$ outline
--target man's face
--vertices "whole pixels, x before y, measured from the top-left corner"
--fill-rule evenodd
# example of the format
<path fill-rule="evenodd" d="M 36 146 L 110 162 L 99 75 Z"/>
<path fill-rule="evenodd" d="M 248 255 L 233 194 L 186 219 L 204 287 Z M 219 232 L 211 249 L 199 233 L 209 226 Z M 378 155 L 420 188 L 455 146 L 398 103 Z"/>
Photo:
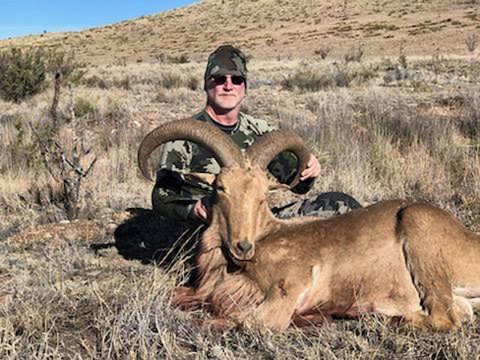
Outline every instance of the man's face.
<path fill-rule="evenodd" d="M 233 75 L 226 75 L 222 76 L 211 76 L 207 81 L 206 88 L 208 103 L 218 111 L 226 112 L 239 107 L 245 95 L 245 82 L 243 77 Z"/>

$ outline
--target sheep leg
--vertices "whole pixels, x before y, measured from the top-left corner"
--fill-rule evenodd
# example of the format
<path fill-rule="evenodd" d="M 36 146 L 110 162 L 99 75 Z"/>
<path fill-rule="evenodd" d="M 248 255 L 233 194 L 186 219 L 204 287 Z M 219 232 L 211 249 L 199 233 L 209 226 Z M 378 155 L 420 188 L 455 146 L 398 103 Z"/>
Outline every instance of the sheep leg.
<path fill-rule="evenodd" d="M 201 302 L 195 295 L 195 289 L 190 287 L 182 286 L 178 286 L 174 288 L 171 301 L 173 305 L 178 306 L 184 309 L 188 309 L 194 307 Z"/>
<path fill-rule="evenodd" d="M 478 298 L 471 298 L 466 300 L 471 304 L 473 310 L 475 311 L 480 310 L 480 297 L 476 297 Z"/>
<path fill-rule="evenodd" d="M 414 327 L 431 329 L 443 331 L 453 330 L 461 326 L 461 323 L 467 321 L 473 321 L 474 317 L 473 309 L 476 307 L 472 304 L 472 300 L 476 300 L 478 299 L 466 299 L 466 298 L 454 295 L 452 302 L 443 300 L 434 302 L 433 306 L 429 307 L 430 313 L 424 311 L 420 311 L 404 316 L 403 319 Z M 475 305 L 480 306 L 480 298 L 479 298 Z"/>
<path fill-rule="evenodd" d="M 474 311 L 480 309 L 480 286 L 476 285 L 473 286 L 466 287 L 454 287 L 453 291 L 454 295 L 460 296 L 466 298 L 470 305 Z"/>
<path fill-rule="evenodd" d="M 464 321 L 468 321 L 472 322 L 474 319 L 474 314 L 472 305 L 470 301 L 466 298 L 461 296 L 453 295 L 454 297 L 455 306 L 457 306 L 461 319 L 462 323 Z"/>
<path fill-rule="evenodd" d="M 421 301 L 424 310 L 405 317 L 405 319 L 417 327 L 428 328 L 441 331 L 454 330 L 458 329 L 464 320 L 470 319 L 471 307 L 464 297 L 454 297 L 451 288 L 451 284 L 446 273 L 438 267 L 427 268 L 424 261 L 423 266 L 416 266 L 411 264 L 416 262 L 415 260 L 411 261 L 409 270 L 413 275 L 414 284 L 418 291 Z"/>
<path fill-rule="evenodd" d="M 306 314 L 302 315 L 298 315 L 293 318 L 292 322 L 295 326 L 300 327 L 315 325 L 320 325 L 331 322 L 331 317 L 324 314 L 320 312 L 315 313 Z"/>
<path fill-rule="evenodd" d="M 452 284 L 450 280 L 451 269 L 441 265 L 443 261 L 441 251 L 425 244 L 435 243 L 442 235 L 424 228 L 431 216 L 429 208 L 417 210 L 413 207 L 408 207 L 397 215 L 399 222 L 397 226 L 397 237 L 402 241 L 406 267 L 412 277 L 413 283 L 418 292 L 423 310 L 403 317 L 413 325 L 419 327 L 425 327 L 442 331 L 458 329 L 469 314 L 468 307 L 465 302 L 455 298 L 452 289 Z"/>
<path fill-rule="evenodd" d="M 294 313 L 296 300 L 295 298 L 284 298 L 276 296 L 272 296 L 260 305 L 254 313 L 254 319 L 255 323 L 262 325 L 275 331 L 281 331 L 286 329 L 291 324 Z"/>
<path fill-rule="evenodd" d="M 209 319 L 203 320 L 202 325 L 201 323 L 202 330 L 207 331 L 211 329 L 214 329 L 220 331 L 226 331 L 231 329 L 235 327 L 236 325 L 235 323 L 227 319 L 223 318 L 217 318 L 215 319 Z"/>

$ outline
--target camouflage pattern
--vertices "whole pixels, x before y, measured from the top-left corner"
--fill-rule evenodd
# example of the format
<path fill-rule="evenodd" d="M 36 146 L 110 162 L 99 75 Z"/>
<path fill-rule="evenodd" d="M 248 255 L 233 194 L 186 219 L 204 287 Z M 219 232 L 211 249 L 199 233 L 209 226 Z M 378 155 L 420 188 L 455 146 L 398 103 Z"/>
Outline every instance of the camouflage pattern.
<path fill-rule="evenodd" d="M 284 219 L 289 218 L 296 216 L 317 216 L 323 218 L 327 218 L 346 213 L 354 209 L 363 207 L 354 198 L 347 194 L 340 192 L 325 192 L 327 193 L 322 193 L 313 199 L 307 199 L 303 201 L 298 201 L 279 207 L 272 208 L 272 212 L 278 217 Z"/>
<path fill-rule="evenodd" d="M 152 201 L 155 212 L 168 218 L 197 220 L 190 213 L 196 201 L 212 193 L 212 188 L 205 184 L 199 183 L 184 176 L 187 172 L 206 172 L 218 175 L 220 167 L 211 154 L 194 143 L 186 141 L 174 141 L 164 145 L 156 182 L 152 195 Z M 240 148 L 246 149 L 260 136 L 274 129 L 270 124 L 263 120 L 241 113 L 239 113 L 239 120 L 229 135 Z M 296 175 L 297 160 L 295 156 L 288 152 L 283 152 L 272 161 L 268 168 L 274 177 L 282 183 L 289 183 Z M 292 191 L 301 194 L 306 193 L 313 185 L 315 179 L 311 178 L 298 184 Z M 192 121 L 206 121 L 218 126 L 204 110 L 193 117 Z M 221 130 L 228 131 L 225 127 Z"/>
<path fill-rule="evenodd" d="M 210 76 L 221 75 L 235 75 L 244 77 L 246 80 L 247 76 L 246 59 L 244 54 L 238 49 L 230 45 L 223 45 L 218 48 L 209 56 L 204 78 L 205 82 Z"/>

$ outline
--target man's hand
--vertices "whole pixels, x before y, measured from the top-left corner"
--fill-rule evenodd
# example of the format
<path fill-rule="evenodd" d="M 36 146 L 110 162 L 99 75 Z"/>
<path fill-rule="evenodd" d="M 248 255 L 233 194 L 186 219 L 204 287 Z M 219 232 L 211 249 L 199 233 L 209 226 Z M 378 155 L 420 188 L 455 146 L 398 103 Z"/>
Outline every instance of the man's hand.
<path fill-rule="evenodd" d="M 193 215 L 199 219 L 207 223 L 210 222 L 210 212 L 209 208 L 203 198 L 203 199 L 198 200 L 195 204 L 192 210 Z"/>
<path fill-rule="evenodd" d="M 320 166 L 319 162 L 316 157 L 312 154 L 311 153 L 310 159 L 307 165 L 307 167 L 301 174 L 300 180 L 303 181 L 309 178 L 315 178 L 319 176 L 320 172 Z"/>

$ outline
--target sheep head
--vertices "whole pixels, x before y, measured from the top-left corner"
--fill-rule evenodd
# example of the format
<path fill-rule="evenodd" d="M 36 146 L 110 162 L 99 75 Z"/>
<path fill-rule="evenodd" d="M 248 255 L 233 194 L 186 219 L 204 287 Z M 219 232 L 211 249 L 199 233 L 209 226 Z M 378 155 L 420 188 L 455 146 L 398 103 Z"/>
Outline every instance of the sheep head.
<path fill-rule="evenodd" d="M 254 255 L 256 241 L 267 227 L 273 216 L 268 206 L 267 193 L 273 182 L 266 175 L 265 170 L 256 165 L 252 165 L 249 160 L 242 167 L 222 168 L 214 183 L 215 195 L 212 211 L 212 223 L 217 223 L 220 238 L 234 261 L 250 261 Z"/>
<path fill-rule="evenodd" d="M 277 187 L 278 183 L 267 176 L 266 168 L 273 158 L 281 152 L 287 150 L 292 151 L 299 159 L 298 164 L 297 175 L 289 186 L 294 186 L 298 181 L 301 171 L 305 168 L 310 156 L 310 152 L 299 138 L 293 133 L 286 131 L 273 131 L 264 135 L 258 139 L 254 143 L 244 154 L 231 138 L 224 134 L 221 130 L 210 124 L 190 119 L 169 122 L 155 129 L 143 139 L 138 152 L 138 159 L 140 168 L 143 174 L 147 179 L 151 179 L 147 167 L 148 157 L 152 151 L 165 142 L 176 140 L 186 140 L 194 142 L 208 150 L 218 162 L 221 168 L 220 172 L 215 176 L 200 176 L 201 180 L 212 182 L 215 190 L 214 202 L 212 208 L 212 222 L 210 226 L 216 226 L 224 247 L 235 262 L 240 263 L 251 260 L 255 252 L 255 243 L 269 228 L 269 223 L 275 220 L 268 206 L 268 190 Z"/>

